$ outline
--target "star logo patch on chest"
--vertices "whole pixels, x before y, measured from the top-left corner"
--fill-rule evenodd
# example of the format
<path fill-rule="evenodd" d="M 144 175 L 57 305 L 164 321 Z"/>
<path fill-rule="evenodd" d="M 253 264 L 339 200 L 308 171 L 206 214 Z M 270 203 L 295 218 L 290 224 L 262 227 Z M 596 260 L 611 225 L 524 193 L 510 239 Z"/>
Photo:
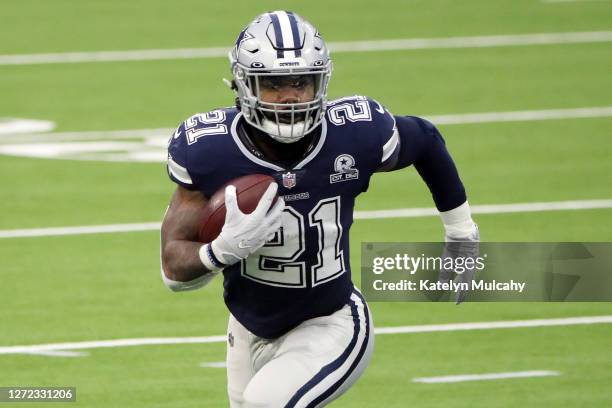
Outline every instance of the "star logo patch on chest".
<path fill-rule="evenodd" d="M 335 159 L 334 164 L 334 169 L 335 173 L 330 174 L 330 184 L 346 181 L 355 180 L 359 178 L 359 169 L 354 168 L 355 164 L 355 159 L 351 155 L 347 154 L 341 154 Z"/>

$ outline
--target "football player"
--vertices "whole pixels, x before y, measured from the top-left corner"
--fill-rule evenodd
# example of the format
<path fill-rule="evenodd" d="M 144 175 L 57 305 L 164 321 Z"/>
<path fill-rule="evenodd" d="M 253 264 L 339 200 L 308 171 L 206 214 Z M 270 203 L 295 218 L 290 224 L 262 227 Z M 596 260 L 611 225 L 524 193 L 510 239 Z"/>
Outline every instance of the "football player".
<path fill-rule="evenodd" d="M 359 95 L 328 101 L 326 94 L 333 67 L 326 44 L 316 29 L 299 15 L 286 11 L 274 11 L 257 16 L 239 35 L 229 55 L 233 79 L 230 84 L 237 95 L 235 106 L 193 115 L 180 125 L 169 141 L 167 173 L 177 187 L 162 224 L 162 279 L 171 290 L 180 291 L 202 287 L 222 271 L 224 282 L 224 299 L 229 311 L 227 355 L 228 393 L 231 407 L 322 407 L 345 392 L 360 376 L 370 360 L 374 342 L 372 321 L 366 302 L 351 280 L 348 239 L 356 196 L 368 189 L 370 178 L 375 172 L 390 171 L 414 165 L 431 191 L 445 227 L 447 241 L 478 241 L 478 230 L 471 217 L 465 191 L 437 127 L 418 117 L 394 116 L 377 101 Z M 225 189 L 227 215 L 220 235 L 207 245 L 198 242 L 198 224 L 203 210 L 212 194 L 231 179 L 252 174 L 266 174 L 275 178 L 253 213 L 245 214 L 237 207 L 235 187 Z M 275 195 L 282 197 L 273 204 Z"/>

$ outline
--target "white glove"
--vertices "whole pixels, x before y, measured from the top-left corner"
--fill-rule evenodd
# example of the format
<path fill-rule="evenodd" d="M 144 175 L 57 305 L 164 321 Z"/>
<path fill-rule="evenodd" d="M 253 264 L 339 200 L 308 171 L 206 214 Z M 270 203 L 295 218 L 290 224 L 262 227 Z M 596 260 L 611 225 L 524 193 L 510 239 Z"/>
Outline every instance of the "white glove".
<path fill-rule="evenodd" d="M 463 204 L 451 210 L 440 213 L 445 229 L 445 244 L 442 259 L 472 258 L 478 257 L 479 253 L 479 243 L 480 239 L 478 227 L 472 219 L 469 205 L 466 200 Z M 443 267 L 440 271 L 438 278 L 438 282 L 447 283 L 454 278 L 455 271 L 452 269 L 447 269 Z M 462 273 L 456 273 L 459 275 L 457 279 L 461 282 L 467 282 L 469 287 L 475 276 L 475 270 L 473 269 L 467 269 Z M 463 302 L 467 296 L 467 291 L 458 290 L 456 296 L 456 304 Z"/>
<path fill-rule="evenodd" d="M 460 238 L 456 237 L 450 237 L 447 232 L 445 236 L 445 244 L 442 259 L 450 258 L 454 259 L 461 258 L 469 258 L 476 259 L 479 255 L 479 244 L 480 238 L 478 226 L 472 222 L 471 232 L 468 236 Z M 447 269 L 443 267 L 440 271 L 438 278 L 439 282 L 450 282 L 455 272 L 458 276 L 457 281 L 467 283 L 469 287 L 475 278 L 475 268 L 467 268 L 461 273 L 457 272 L 452 269 Z M 461 303 L 466 299 L 468 295 L 467 291 L 462 290 L 458 290 L 455 299 L 457 305 Z"/>
<path fill-rule="evenodd" d="M 249 214 L 245 214 L 238 208 L 235 186 L 231 185 L 225 188 L 225 199 L 226 213 L 225 222 L 220 235 L 209 244 L 202 246 L 200 250 L 200 257 L 205 266 L 211 270 L 219 270 L 226 266 L 234 264 L 247 257 L 263 246 L 267 240 L 271 239 L 281 226 L 282 216 L 285 204 L 282 198 L 278 199 L 276 203 L 272 206 L 278 187 L 277 183 L 271 183 L 261 198 L 255 210 Z"/>

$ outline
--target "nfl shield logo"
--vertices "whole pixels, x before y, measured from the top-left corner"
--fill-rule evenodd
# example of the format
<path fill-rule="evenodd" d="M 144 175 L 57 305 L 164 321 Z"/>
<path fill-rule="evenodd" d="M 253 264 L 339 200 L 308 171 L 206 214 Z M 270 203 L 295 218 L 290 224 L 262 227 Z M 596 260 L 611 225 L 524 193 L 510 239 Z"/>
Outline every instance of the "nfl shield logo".
<path fill-rule="evenodd" d="M 296 174 L 294 173 L 288 172 L 283 174 L 282 175 L 282 183 L 285 188 L 290 189 L 296 186 Z"/>

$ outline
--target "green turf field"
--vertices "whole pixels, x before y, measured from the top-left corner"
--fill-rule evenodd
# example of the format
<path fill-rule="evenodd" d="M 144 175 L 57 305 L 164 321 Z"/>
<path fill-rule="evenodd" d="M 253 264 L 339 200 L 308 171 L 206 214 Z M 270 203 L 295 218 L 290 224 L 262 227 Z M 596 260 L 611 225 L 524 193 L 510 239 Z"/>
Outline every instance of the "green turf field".
<path fill-rule="evenodd" d="M 234 98 L 220 79 L 230 75 L 226 58 L 7 65 L 1 59 L 7 55 L 216 47 L 230 47 L 239 31 L 257 14 L 272 9 L 293 9 L 314 23 L 328 42 L 586 32 L 606 32 L 609 39 L 578 43 L 333 53 L 335 68 L 330 87 L 331 98 L 360 93 L 376 98 L 394 113 L 433 117 L 454 114 L 612 107 L 612 1 L 470 0 L 399 1 L 221 2 L 184 0 L 173 1 L 3 0 L 0 4 L 0 172 L 0 233 L 21 229 L 160 222 L 173 189 L 161 160 L 125 160 L 127 150 L 161 152 L 160 137 L 93 135 L 86 132 L 173 128 L 191 114 L 231 104 Z M 219 278 L 204 290 L 176 295 L 164 287 L 159 276 L 159 232 L 151 231 L 0 239 L 0 386 L 77 386 L 77 407 L 226 407 L 225 370 L 200 365 L 224 360 L 226 346 L 222 342 L 77 349 L 82 355 L 63 356 L 4 352 L 8 347 L 120 339 L 223 336 L 227 317 Z M 612 407 L 612 324 L 562 326 L 379 335 L 371 365 L 356 385 L 332 407 Z M 442 123 L 438 125 L 458 166 L 472 205 L 612 199 L 612 117 L 609 113 L 580 118 L 478 123 Z M 612 303 L 501 303 L 481 304 L 373 303 L 371 307 L 377 327 L 612 315 Z M 595 209 L 475 215 L 484 241 L 612 241 L 612 207 Z M 437 217 L 357 220 L 351 232 L 352 268 L 359 271 L 359 248 L 363 241 L 436 241 L 443 238 L 442 226 Z M 373 177 L 369 192 L 358 199 L 357 211 L 434 206 L 426 187 L 413 168 Z M 413 383 L 414 378 L 533 370 L 557 370 L 559 376 L 438 384 Z M 54 121 L 54 134 L 27 136 L 1 133 L 7 117 Z M 78 144 L 77 153 L 64 153 L 50 160 L 50 150 Z M 114 142 L 86 153 L 84 143 Z M 24 157 L 23 150 L 42 152 L 40 157 Z"/>

